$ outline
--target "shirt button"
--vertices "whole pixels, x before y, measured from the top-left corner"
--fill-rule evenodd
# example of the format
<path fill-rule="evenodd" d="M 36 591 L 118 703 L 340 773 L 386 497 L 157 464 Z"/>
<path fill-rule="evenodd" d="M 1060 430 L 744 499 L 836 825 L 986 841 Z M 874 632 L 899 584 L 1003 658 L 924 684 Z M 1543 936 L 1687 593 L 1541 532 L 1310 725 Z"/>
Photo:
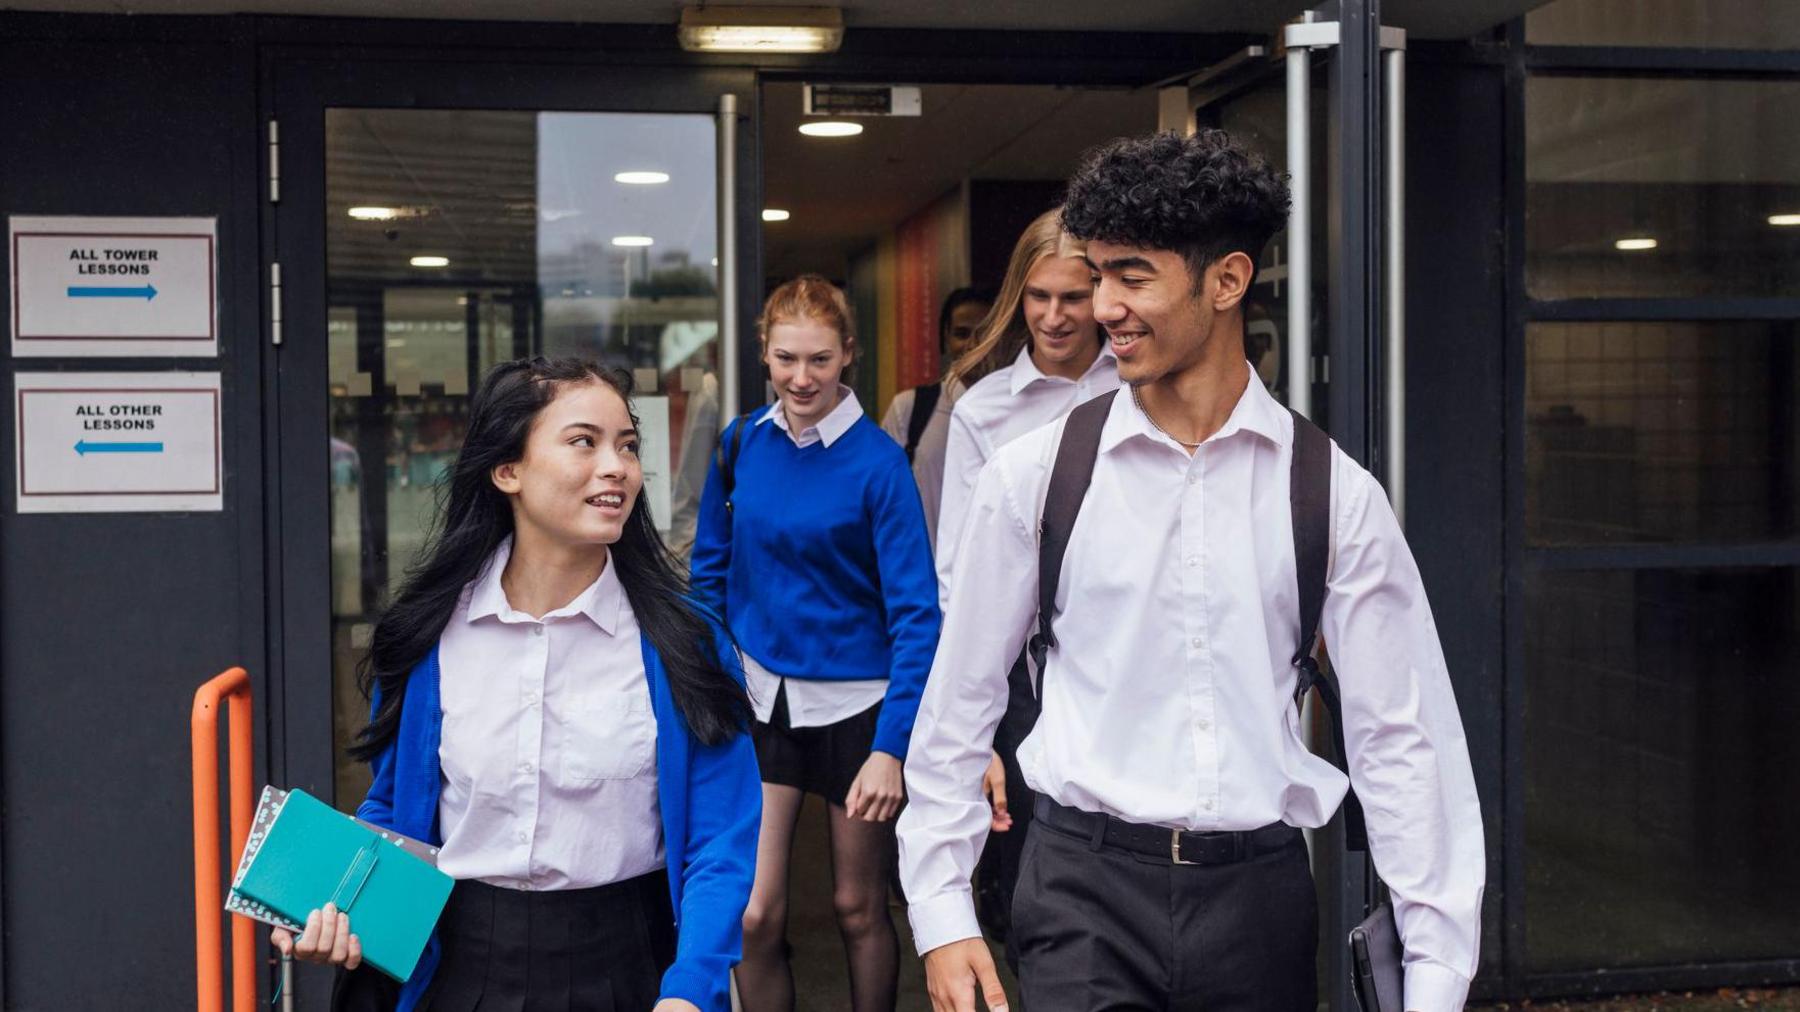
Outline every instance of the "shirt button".
<path fill-rule="evenodd" d="M 533 628 L 533 635 L 538 636 L 542 636 L 544 633 L 544 627 L 541 625 L 535 625 Z"/>
<path fill-rule="evenodd" d="M 1215 807 L 1213 799 L 1206 799 L 1203 803 L 1203 808 L 1208 811 L 1212 811 Z"/>
<path fill-rule="evenodd" d="M 1195 637 L 1190 640 L 1190 645 L 1195 648 L 1199 648 L 1203 646 L 1203 640 L 1199 637 Z"/>
<path fill-rule="evenodd" d="M 525 699 L 528 705 L 535 705 L 538 700 L 537 694 L 534 692 L 527 692 Z"/>
<path fill-rule="evenodd" d="M 1205 732 L 1211 730 L 1211 722 L 1208 720 L 1203 718 L 1197 721 L 1197 728 L 1201 731 Z"/>
<path fill-rule="evenodd" d="M 1187 484 L 1191 486 L 1199 484 L 1199 477 L 1196 475 L 1189 475 L 1187 478 Z"/>
<path fill-rule="evenodd" d="M 531 773 L 533 770 L 533 764 L 530 762 L 523 762 L 521 766 L 522 771 L 526 773 Z"/>
<path fill-rule="evenodd" d="M 1186 565 L 1191 568 L 1198 566 L 1199 560 L 1197 556 L 1189 556 L 1186 560 Z"/>
<path fill-rule="evenodd" d="M 528 839 L 528 833 L 522 830 L 517 834 L 519 842 L 526 842 Z"/>

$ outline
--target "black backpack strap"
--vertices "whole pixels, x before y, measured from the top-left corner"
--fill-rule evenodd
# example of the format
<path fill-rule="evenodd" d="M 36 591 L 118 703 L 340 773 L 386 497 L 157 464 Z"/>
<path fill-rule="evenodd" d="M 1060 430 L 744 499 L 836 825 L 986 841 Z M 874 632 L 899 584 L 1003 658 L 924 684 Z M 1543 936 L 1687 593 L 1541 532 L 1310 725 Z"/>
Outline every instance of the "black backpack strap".
<path fill-rule="evenodd" d="M 909 463 L 914 459 L 916 449 L 940 398 L 942 387 L 941 383 L 933 383 L 916 388 L 914 401 L 909 419 L 905 451 Z"/>
<path fill-rule="evenodd" d="M 1060 439 L 1040 520 L 1038 629 L 1028 644 L 1035 671 L 1036 695 L 1041 701 L 1044 664 L 1048 649 L 1056 646 L 1053 625 L 1062 565 L 1072 531 L 1091 480 L 1103 427 L 1117 393 L 1115 389 L 1076 406 L 1067 417 Z"/>
<path fill-rule="evenodd" d="M 1294 442 L 1290 481 L 1290 496 L 1301 633 L 1293 663 L 1297 670 L 1295 701 L 1298 706 L 1308 691 L 1316 689 L 1330 716 L 1336 766 L 1348 774 L 1348 761 L 1340 696 L 1333 680 L 1321 671 L 1315 652 L 1328 575 L 1332 455 L 1330 438 L 1313 423 L 1294 412 Z M 1366 825 L 1363 810 L 1352 786 L 1344 801 L 1346 845 L 1352 851 L 1367 851 Z"/>
<path fill-rule="evenodd" d="M 732 496 L 735 489 L 735 464 L 742 445 L 745 429 L 751 425 L 755 410 L 739 417 L 728 427 L 727 438 L 721 440 L 715 449 L 715 463 L 720 474 L 725 500 L 725 507 L 728 513 L 732 511 Z"/>

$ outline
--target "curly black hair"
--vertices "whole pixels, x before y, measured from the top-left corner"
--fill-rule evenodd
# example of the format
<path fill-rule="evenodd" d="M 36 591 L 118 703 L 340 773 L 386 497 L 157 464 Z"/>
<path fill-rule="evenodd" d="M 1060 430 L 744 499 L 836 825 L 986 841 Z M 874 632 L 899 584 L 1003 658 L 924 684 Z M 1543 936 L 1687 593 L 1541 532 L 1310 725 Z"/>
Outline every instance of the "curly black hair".
<path fill-rule="evenodd" d="M 1216 128 L 1187 137 L 1171 132 L 1115 140 L 1089 152 L 1069 184 L 1062 212 L 1062 225 L 1075 239 L 1178 252 L 1185 258 L 1197 289 L 1207 267 L 1232 252 L 1243 251 L 1257 264 L 1269 239 L 1285 225 L 1289 204 L 1287 176 Z"/>

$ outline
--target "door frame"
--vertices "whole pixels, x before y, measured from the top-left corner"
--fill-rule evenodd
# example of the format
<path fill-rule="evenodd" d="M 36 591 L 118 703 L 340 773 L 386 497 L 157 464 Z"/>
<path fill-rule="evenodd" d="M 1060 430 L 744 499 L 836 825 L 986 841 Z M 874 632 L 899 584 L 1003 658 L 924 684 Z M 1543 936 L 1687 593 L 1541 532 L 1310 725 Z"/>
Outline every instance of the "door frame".
<path fill-rule="evenodd" d="M 335 797 L 330 626 L 330 563 L 327 362 L 327 304 L 324 139 L 325 111 L 330 108 L 447 109 L 595 112 L 688 113 L 718 116 L 721 95 L 736 95 L 734 255 L 739 266 L 736 304 L 739 361 L 753 361 L 754 330 L 740 325 L 754 318 L 761 290 L 757 87 L 752 69 L 717 66 L 646 66 L 629 61 L 601 63 L 565 52 L 472 50 L 329 52 L 308 47 L 266 51 L 263 61 L 259 128 L 279 127 L 263 155 L 265 179 L 279 178 L 279 201 L 263 200 L 264 338 L 272 341 L 276 298 L 269 287 L 279 263 L 280 340 L 266 375 L 264 424 L 270 450 L 267 475 L 269 551 L 268 761 L 271 780 L 341 804 Z"/>

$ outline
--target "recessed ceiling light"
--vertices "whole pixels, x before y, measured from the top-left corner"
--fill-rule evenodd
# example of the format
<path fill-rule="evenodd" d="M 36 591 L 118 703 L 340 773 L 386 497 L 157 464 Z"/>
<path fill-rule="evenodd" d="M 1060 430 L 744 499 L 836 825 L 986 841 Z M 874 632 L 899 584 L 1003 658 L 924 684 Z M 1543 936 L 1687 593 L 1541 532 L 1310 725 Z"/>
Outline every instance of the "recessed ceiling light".
<path fill-rule="evenodd" d="M 650 185 L 667 183 L 671 179 L 668 173 L 657 171 L 626 171 L 615 174 L 614 178 L 616 182 L 624 184 L 641 185 Z"/>
<path fill-rule="evenodd" d="M 1767 220 L 1771 226 L 1784 227 L 1800 226 L 1800 213 L 1783 213 L 1769 216 Z"/>
<path fill-rule="evenodd" d="M 651 236 L 631 235 L 612 236 L 611 244 L 616 247 L 625 247 L 629 248 L 646 247 L 653 245 L 654 240 Z"/>
<path fill-rule="evenodd" d="M 798 53 L 835 51 L 842 42 L 843 26 L 841 11 L 833 7 L 713 6 L 684 7 L 678 26 L 678 38 L 682 48 L 693 51 L 726 52 L 777 52 Z"/>
<path fill-rule="evenodd" d="M 1656 249 L 1658 245 L 1658 240 L 1651 237 L 1629 237 L 1616 240 L 1614 244 L 1615 248 L 1620 251 L 1644 251 Z"/>
<path fill-rule="evenodd" d="M 355 206 L 348 209 L 349 216 L 358 220 L 381 221 L 391 220 L 397 217 L 399 212 L 396 208 L 379 206 Z"/>
<path fill-rule="evenodd" d="M 421 255 L 412 257 L 409 262 L 411 266 L 422 268 L 440 268 L 447 267 L 449 263 L 449 258 L 438 255 Z"/>
<path fill-rule="evenodd" d="M 803 123 L 798 128 L 802 134 L 814 137 L 846 137 L 859 135 L 864 129 L 862 124 L 840 120 L 822 120 Z"/>
<path fill-rule="evenodd" d="M 780 222 L 789 220 L 791 216 L 790 212 L 784 209 L 770 208 L 766 208 L 761 213 L 762 220 L 766 222 Z"/>

